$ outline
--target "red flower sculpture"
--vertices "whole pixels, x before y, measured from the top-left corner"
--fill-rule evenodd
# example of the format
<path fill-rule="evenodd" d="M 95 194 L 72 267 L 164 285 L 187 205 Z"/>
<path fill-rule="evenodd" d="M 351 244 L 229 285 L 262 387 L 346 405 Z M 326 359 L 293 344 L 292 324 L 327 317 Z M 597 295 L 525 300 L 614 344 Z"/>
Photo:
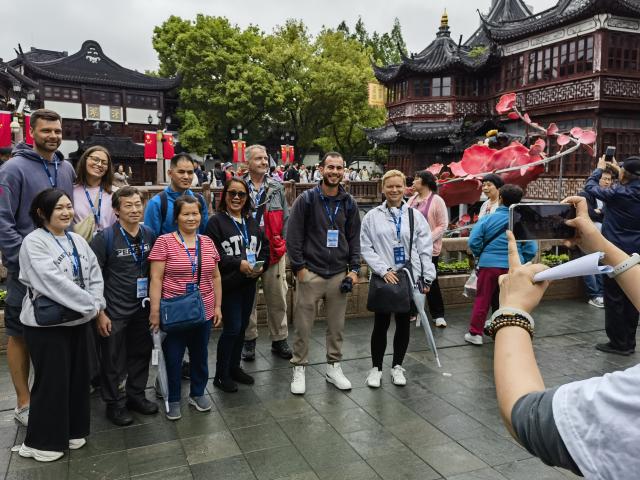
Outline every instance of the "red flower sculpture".
<path fill-rule="evenodd" d="M 510 111 L 515 107 L 516 101 L 516 93 L 509 93 L 502 96 L 496 106 L 496 111 L 500 114 L 504 114 Z"/>

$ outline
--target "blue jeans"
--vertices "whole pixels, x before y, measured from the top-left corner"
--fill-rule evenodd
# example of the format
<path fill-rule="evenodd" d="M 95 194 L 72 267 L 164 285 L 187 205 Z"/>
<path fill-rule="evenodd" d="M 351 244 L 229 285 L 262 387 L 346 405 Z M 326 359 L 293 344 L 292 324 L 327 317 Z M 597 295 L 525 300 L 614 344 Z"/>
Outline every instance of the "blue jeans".
<path fill-rule="evenodd" d="M 588 276 L 584 276 L 583 279 L 587 296 L 591 299 L 595 297 L 603 297 L 604 293 L 603 282 L 602 275 L 592 275 Z"/>
<path fill-rule="evenodd" d="M 224 293 L 221 306 L 223 321 L 223 330 L 218 342 L 216 372 L 216 378 L 228 379 L 232 370 L 240 366 L 241 355 L 245 333 L 253 307 L 253 301 L 256 289 L 256 282 L 251 282 Z"/>
<path fill-rule="evenodd" d="M 189 349 L 190 369 L 190 396 L 195 397 L 204 395 L 205 390 L 208 379 L 208 345 L 211 328 L 210 320 L 195 328 L 179 332 L 168 333 L 163 342 L 163 350 L 167 371 L 169 390 L 169 402 L 179 402 L 181 397 L 181 369 L 185 348 Z"/>

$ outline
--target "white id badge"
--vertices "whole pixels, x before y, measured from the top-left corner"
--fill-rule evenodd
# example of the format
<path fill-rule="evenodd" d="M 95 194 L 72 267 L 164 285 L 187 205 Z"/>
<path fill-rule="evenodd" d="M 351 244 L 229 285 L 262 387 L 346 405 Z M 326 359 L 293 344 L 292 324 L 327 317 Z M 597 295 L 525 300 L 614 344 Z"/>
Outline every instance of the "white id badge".
<path fill-rule="evenodd" d="M 136 283 L 137 289 L 137 297 L 138 299 L 147 297 L 148 295 L 148 278 L 138 278 Z"/>
<path fill-rule="evenodd" d="M 246 254 L 247 256 L 247 260 L 251 267 L 252 268 L 253 268 L 256 262 L 256 256 L 255 252 L 254 252 L 247 250 Z"/>
<path fill-rule="evenodd" d="M 157 366 L 159 363 L 159 349 L 155 348 L 152 351 L 152 365 Z"/>
<path fill-rule="evenodd" d="M 339 230 L 328 230 L 327 233 L 327 247 L 332 248 L 338 248 Z"/>
<path fill-rule="evenodd" d="M 394 257 L 394 261 L 396 265 L 403 265 L 406 263 L 404 247 L 401 245 L 397 246 L 396 245 L 393 249 Z"/>

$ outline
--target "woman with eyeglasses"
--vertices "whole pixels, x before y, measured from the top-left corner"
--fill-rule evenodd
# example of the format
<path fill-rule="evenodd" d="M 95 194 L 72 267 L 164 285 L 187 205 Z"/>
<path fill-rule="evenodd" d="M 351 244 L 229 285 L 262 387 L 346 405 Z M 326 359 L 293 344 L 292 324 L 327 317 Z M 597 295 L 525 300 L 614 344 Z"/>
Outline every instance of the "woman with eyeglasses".
<path fill-rule="evenodd" d="M 80 158 L 76 167 L 76 183 L 73 190 L 74 218 L 74 231 L 82 236 L 89 242 L 97 232 L 113 225 L 117 220 L 112 208 L 111 196 L 113 188 L 113 174 L 110 154 L 104 147 L 95 146 L 88 148 Z"/>
<path fill-rule="evenodd" d="M 207 224 L 206 233 L 214 242 L 220 254 L 220 269 L 224 294 L 222 305 L 222 314 L 225 319 L 222 333 L 218 342 L 216 372 L 213 383 L 218 388 L 226 392 L 234 392 L 238 390 L 237 383 L 250 385 L 254 383 L 254 378 L 244 372 L 240 365 L 241 356 L 245 332 L 253 308 L 257 279 L 267 269 L 269 256 L 269 244 L 258 222 L 252 217 L 252 203 L 249 197 L 249 188 L 247 183 L 239 177 L 235 177 L 225 183 L 217 214 L 212 217 Z"/>
<path fill-rule="evenodd" d="M 156 331 L 160 328 L 160 310 L 161 300 L 180 296 L 196 290 L 200 292 L 205 310 L 205 322 L 187 329 L 167 333 L 163 343 L 163 350 L 167 372 L 169 392 L 169 410 L 165 416 L 170 420 L 177 420 L 181 418 L 181 376 L 182 360 L 186 349 L 188 349 L 190 362 L 190 393 L 188 403 L 201 412 L 211 411 L 212 404 L 206 392 L 206 386 L 208 379 L 208 346 L 212 320 L 215 327 L 221 326 L 222 318 L 220 308 L 222 293 L 218 263 L 220 258 L 217 250 L 210 238 L 198 234 L 201 218 L 202 205 L 197 198 L 189 195 L 182 195 L 174 201 L 174 220 L 178 227 L 177 231 L 159 236 L 148 258 L 150 264 L 150 315 L 149 320 L 151 328 Z"/>

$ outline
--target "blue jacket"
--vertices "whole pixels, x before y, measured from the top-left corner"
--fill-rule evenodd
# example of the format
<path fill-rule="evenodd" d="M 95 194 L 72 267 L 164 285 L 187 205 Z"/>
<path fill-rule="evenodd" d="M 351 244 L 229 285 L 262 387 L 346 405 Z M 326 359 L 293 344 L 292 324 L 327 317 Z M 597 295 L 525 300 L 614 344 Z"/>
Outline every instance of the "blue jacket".
<path fill-rule="evenodd" d="M 602 169 L 595 169 L 585 184 L 585 191 L 604 202 L 604 217 L 602 229 L 603 236 L 628 254 L 640 251 L 640 180 L 635 180 L 625 184 L 617 184 L 607 188 L 601 188 L 598 183 L 602 174 Z"/>
<path fill-rule="evenodd" d="M 508 242 L 506 237 L 506 233 L 503 233 L 485 247 L 484 251 L 481 250 L 486 241 L 490 240 L 498 231 L 502 230 L 506 232 L 509 220 L 509 210 L 506 206 L 501 206 L 492 214 L 486 215 L 479 219 L 478 223 L 472 229 L 468 242 L 469 247 L 476 257 L 482 252 L 478 264 L 479 267 L 503 268 L 509 268 L 508 261 Z M 537 244 L 533 241 L 518 242 L 518 247 L 520 255 L 520 259 L 522 263 L 530 261 L 535 255 L 537 251 Z"/>
<path fill-rule="evenodd" d="M 173 206 L 176 199 L 183 194 L 194 196 L 194 193 L 189 189 L 183 192 L 173 191 L 169 185 L 164 191 L 167 193 L 167 209 L 166 216 L 163 223 L 161 216 L 161 200 L 158 193 L 149 200 L 145 209 L 144 224 L 153 230 L 157 237 L 163 234 L 175 232 L 177 229 L 177 224 L 174 220 Z M 205 209 L 202 213 L 199 233 L 204 235 L 208 219 L 208 211 Z"/>
<path fill-rule="evenodd" d="M 57 150 L 54 154 L 53 162 L 48 163 L 49 176 L 44 169 L 43 158 L 28 145 L 20 142 L 14 149 L 12 158 L 4 163 L 0 169 L 0 233 L 0 250 L 3 256 L 3 265 L 11 272 L 16 274 L 19 270 L 18 254 L 24 238 L 35 229 L 29 211 L 32 201 L 38 193 L 52 186 L 49 177 L 55 182 L 56 178 L 54 162 L 58 162 L 57 187 L 65 192 L 71 201 L 73 201 L 73 183 L 75 179 L 75 173 L 72 165 L 64 159 L 62 153 Z"/>

